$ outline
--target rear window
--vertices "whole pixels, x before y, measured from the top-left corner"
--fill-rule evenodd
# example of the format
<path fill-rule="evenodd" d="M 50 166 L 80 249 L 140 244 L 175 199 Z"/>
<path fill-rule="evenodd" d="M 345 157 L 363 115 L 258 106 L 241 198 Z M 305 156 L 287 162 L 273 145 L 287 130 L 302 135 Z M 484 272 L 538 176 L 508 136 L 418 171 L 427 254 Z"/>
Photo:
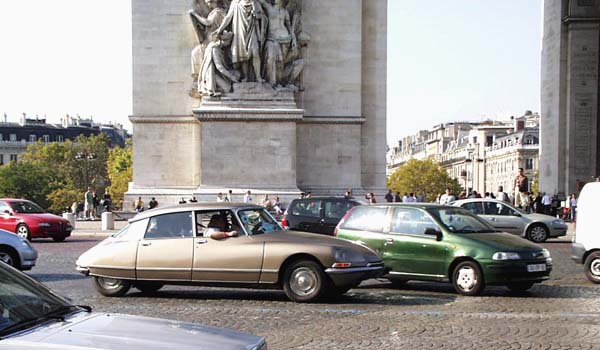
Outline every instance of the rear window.
<path fill-rule="evenodd" d="M 346 201 L 326 201 L 325 204 L 324 214 L 326 218 L 335 219 L 341 219 L 345 215 L 348 210 L 357 205 L 357 203 Z"/>
<path fill-rule="evenodd" d="M 377 232 L 383 232 L 383 228 L 387 221 L 387 208 L 383 207 L 371 207 L 365 206 L 363 207 L 358 207 L 354 209 L 344 223 L 341 228 L 344 229 Z"/>
<path fill-rule="evenodd" d="M 304 200 L 299 200 L 295 201 L 291 204 L 291 208 L 287 211 L 292 215 L 295 216 L 312 217 L 319 218 L 320 214 L 321 200 L 317 199 L 306 199 Z"/>

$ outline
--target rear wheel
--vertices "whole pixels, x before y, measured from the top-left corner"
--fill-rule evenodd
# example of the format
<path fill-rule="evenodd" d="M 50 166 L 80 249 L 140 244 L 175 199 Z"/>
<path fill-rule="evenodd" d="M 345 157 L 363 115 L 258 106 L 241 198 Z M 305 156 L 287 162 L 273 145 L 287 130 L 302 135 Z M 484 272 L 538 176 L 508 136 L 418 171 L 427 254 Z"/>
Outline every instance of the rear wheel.
<path fill-rule="evenodd" d="M 105 296 L 110 297 L 119 297 L 125 295 L 129 290 L 131 286 L 130 282 L 125 280 L 108 278 L 95 276 L 94 275 L 93 280 L 94 286 L 99 293 Z"/>
<path fill-rule="evenodd" d="M 164 285 L 159 283 L 145 282 L 135 282 L 133 286 L 140 291 L 145 294 L 153 294 L 160 290 Z"/>
<path fill-rule="evenodd" d="M 283 289 L 286 295 L 292 300 L 298 302 L 312 302 L 323 296 L 324 292 L 326 288 L 327 278 L 320 265 L 312 261 L 297 261 L 289 266 L 286 270 L 283 281 Z"/>
<path fill-rule="evenodd" d="M 1 261 L 6 264 L 16 268 L 19 268 L 20 264 L 19 263 L 19 259 L 15 252 L 10 249 L 2 247 L 1 249 L 0 247 L 0 261 Z"/>
<path fill-rule="evenodd" d="M 24 239 L 31 240 L 31 237 L 29 228 L 24 224 L 19 224 L 16 228 L 16 234 L 20 237 Z"/>
<path fill-rule="evenodd" d="M 511 291 L 516 292 L 524 292 L 530 289 L 534 284 L 535 283 L 529 282 L 521 282 L 519 283 L 512 283 L 507 285 L 507 286 Z"/>
<path fill-rule="evenodd" d="M 530 227 L 527 231 L 527 239 L 535 243 L 542 243 L 546 241 L 548 239 L 549 235 L 548 229 L 544 226 L 540 224 L 535 224 Z"/>
<path fill-rule="evenodd" d="M 462 295 L 473 296 L 480 294 L 484 287 L 484 279 L 480 268 L 478 264 L 472 261 L 463 261 L 455 267 L 452 280 L 455 290 Z"/>
<path fill-rule="evenodd" d="M 600 284 L 600 252 L 594 252 L 587 257 L 585 261 L 585 273 L 587 278 L 593 283 Z"/>

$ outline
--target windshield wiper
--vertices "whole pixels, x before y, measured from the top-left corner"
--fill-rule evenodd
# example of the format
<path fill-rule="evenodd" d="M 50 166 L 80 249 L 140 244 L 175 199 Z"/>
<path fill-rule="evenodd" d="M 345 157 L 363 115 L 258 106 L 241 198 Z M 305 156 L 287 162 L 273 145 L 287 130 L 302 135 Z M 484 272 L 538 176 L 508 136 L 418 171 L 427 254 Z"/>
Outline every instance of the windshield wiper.
<path fill-rule="evenodd" d="M 62 305 L 47 313 L 42 316 L 36 318 L 23 320 L 12 325 L 4 328 L 0 330 L 0 340 L 6 335 L 16 332 L 20 330 L 26 329 L 49 320 L 55 320 L 61 322 L 65 322 L 65 315 L 69 313 L 78 309 L 81 309 L 86 312 L 90 313 L 92 310 L 92 306 L 82 305 Z"/>

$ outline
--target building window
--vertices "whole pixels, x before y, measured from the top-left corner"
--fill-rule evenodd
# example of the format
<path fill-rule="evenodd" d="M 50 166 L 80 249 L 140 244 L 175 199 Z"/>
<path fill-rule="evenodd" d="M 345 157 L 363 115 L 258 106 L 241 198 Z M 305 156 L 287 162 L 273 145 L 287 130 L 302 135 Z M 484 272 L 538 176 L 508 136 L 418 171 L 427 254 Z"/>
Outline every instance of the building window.
<path fill-rule="evenodd" d="M 61 135 L 57 135 L 56 139 L 58 143 L 59 142 L 63 142 L 64 140 L 63 141 L 63 136 Z"/>
<path fill-rule="evenodd" d="M 17 141 L 17 135 L 15 134 L 10 134 L 9 139 L 11 141 Z"/>
<path fill-rule="evenodd" d="M 525 164 L 525 169 L 528 170 L 532 170 L 534 166 L 534 159 L 530 158 L 527 158 Z"/>
<path fill-rule="evenodd" d="M 18 155 L 16 154 L 11 154 L 10 157 L 10 161 L 17 161 L 18 159 Z"/>
<path fill-rule="evenodd" d="M 29 142 L 36 142 L 37 137 L 35 136 L 37 135 L 29 135 Z"/>
<path fill-rule="evenodd" d="M 50 136 L 48 135 L 43 135 L 43 142 L 47 143 L 50 142 Z"/>

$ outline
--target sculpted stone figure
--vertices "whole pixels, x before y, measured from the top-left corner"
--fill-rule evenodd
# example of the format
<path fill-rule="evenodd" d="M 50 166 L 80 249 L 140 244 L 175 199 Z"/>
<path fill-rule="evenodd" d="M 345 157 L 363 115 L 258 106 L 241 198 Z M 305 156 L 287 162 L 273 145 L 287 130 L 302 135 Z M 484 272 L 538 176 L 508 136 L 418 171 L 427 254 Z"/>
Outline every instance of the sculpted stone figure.
<path fill-rule="evenodd" d="M 200 90 L 201 94 L 207 96 L 217 96 L 231 91 L 231 82 L 239 82 L 239 72 L 233 70 L 229 70 L 226 66 L 225 59 L 225 53 L 224 48 L 230 45 L 232 40 L 232 33 L 225 31 L 218 37 L 213 37 L 213 41 L 206 47 L 201 69 Z"/>
<path fill-rule="evenodd" d="M 226 11 L 219 6 L 218 0 L 196 0 L 196 9 L 190 10 L 189 13 L 199 44 L 193 49 L 191 55 L 192 77 L 194 79 L 194 83 L 190 95 L 198 97 L 199 87 L 200 69 L 206 48 L 213 40 L 214 32 L 218 29 L 226 15 Z M 199 11 L 200 7 L 199 1 L 204 1 L 206 6 L 210 11 L 206 17 L 202 16 Z"/>
<path fill-rule="evenodd" d="M 260 4 L 257 0 L 233 0 L 230 5 L 229 10 L 220 27 L 216 30 L 216 34 L 220 34 L 231 24 L 233 35 L 233 39 L 231 47 L 231 59 L 234 65 L 241 66 L 243 77 L 243 81 L 249 81 L 250 77 L 250 62 L 253 69 L 255 78 L 257 82 L 263 82 L 261 68 L 261 58 L 260 53 L 263 48 L 267 26 L 267 19 Z"/>
<path fill-rule="evenodd" d="M 266 45 L 266 57 L 265 61 L 266 69 L 266 73 L 268 80 L 273 86 L 277 85 L 281 85 L 283 78 L 284 64 L 289 52 L 290 45 L 295 48 L 297 45 L 296 36 L 292 28 L 290 19 L 290 15 L 284 4 L 284 0 L 277 0 L 272 4 L 265 0 L 259 0 L 268 14 L 268 31 Z"/>

